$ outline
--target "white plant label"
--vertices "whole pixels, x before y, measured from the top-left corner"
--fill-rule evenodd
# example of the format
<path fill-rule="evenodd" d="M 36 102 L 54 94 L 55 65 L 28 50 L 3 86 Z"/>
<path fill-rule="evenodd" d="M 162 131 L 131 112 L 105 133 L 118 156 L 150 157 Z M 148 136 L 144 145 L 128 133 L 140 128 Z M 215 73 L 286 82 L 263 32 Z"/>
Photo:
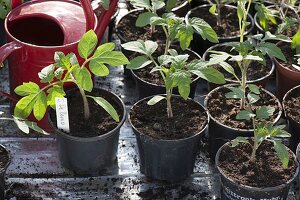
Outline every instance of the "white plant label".
<path fill-rule="evenodd" d="M 68 109 L 67 98 L 55 98 L 56 107 L 56 111 L 57 125 L 58 129 L 64 130 L 64 131 L 68 132 L 70 131 L 69 124 L 69 118 Z"/>

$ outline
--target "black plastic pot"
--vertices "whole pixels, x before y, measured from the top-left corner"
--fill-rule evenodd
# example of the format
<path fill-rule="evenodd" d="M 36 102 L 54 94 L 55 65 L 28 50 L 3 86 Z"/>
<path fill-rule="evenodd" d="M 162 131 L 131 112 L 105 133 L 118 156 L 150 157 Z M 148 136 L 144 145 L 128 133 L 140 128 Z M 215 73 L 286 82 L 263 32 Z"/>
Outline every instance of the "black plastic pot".
<path fill-rule="evenodd" d="M 288 195 L 290 186 L 291 184 L 296 178 L 299 172 L 299 165 L 297 168 L 296 172 L 293 177 L 287 183 L 274 187 L 260 188 L 256 187 L 252 187 L 235 183 L 230 177 L 228 177 L 218 165 L 219 161 L 219 156 L 222 149 L 225 145 L 229 145 L 229 143 L 226 143 L 219 149 L 216 155 L 215 161 L 216 167 L 219 172 L 221 175 L 221 199 L 224 200 L 237 200 L 244 199 L 251 200 L 258 199 L 263 200 L 261 199 L 276 200 L 286 200 Z M 294 156 L 295 160 L 296 160 L 295 154 Z"/>
<path fill-rule="evenodd" d="M 290 148 L 295 152 L 296 152 L 297 145 L 299 144 L 300 140 L 300 123 L 295 120 L 290 116 L 288 115 L 287 110 L 287 100 L 292 97 L 299 96 L 300 96 L 300 87 L 299 85 L 295 87 L 294 87 L 287 92 L 284 97 L 282 103 L 286 118 L 288 122 L 289 131 L 291 134 L 291 136 L 289 144 Z"/>
<path fill-rule="evenodd" d="M 193 40 L 191 43 L 191 49 L 198 53 L 199 55 L 203 55 L 204 52 L 209 48 L 215 44 L 207 40 L 203 40 L 200 34 L 196 33 L 193 36 Z M 187 24 L 190 17 L 191 16 L 193 16 L 193 13 L 199 13 L 198 9 L 205 8 L 209 9 L 212 6 L 205 4 L 207 5 L 202 5 L 194 8 L 189 11 L 185 17 L 186 22 Z M 219 37 L 219 43 L 230 42 L 235 41 L 239 41 L 239 35 L 235 36 L 227 37 Z M 251 23 L 250 28 L 245 31 L 244 35 L 247 35 L 252 32 L 252 31 L 254 27 L 254 22 L 253 17 L 249 14 L 248 13 L 248 17 Z M 236 7 L 231 5 L 223 5 L 226 7 L 230 7 L 236 9 Z M 206 22 L 209 23 L 209 21 Z"/>
<path fill-rule="evenodd" d="M 4 24 L 4 20 L 0 19 L 0 46 L 2 46 L 5 42 L 5 33 Z"/>
<path fill-rule="evenodd" d="M 193 136 L 187 138 L 175 140 L 163 140 L 155 139 L 144 134 L 138 131 L 132 123 L 129 114 L 129 121 L 136 136 L 138 146 L 140 166 L 140 171 L 148 177 L 155 179 L 161 180 L 172 181 L 177 181 L 182 180 L 190 176 L 193 172 L 196 156 L 199 148 L 200 140 L 206 129 L 207 125 L 203 128 L 203 130 Z M 137 102 L 133 107 L 143 101 L 147 101 L 152 97 L 147 97 Z M 203 112 L 207 113 L 201 104 L 196 102 L 199 106 L 199 107 Z M 176 96 L 180 99 L 182 97 Z"/>
<path fill-rule="evenodd" d="M 0 147 L 1 151 L 0 149 L 1 153 L 3 150 L 4 154 L 2 156 L 1 154 L 1 159 L 4 159 L 2 158 L 6 157 L 6 163 L 4 163 L 5 161 L 1 160 L 0 159 L 1 164 L 0 173 L 0 199 L 4 199 L 5 197 L 5 173 L 11 161 L 10 153 L 8 151 L 4 146 L 0 144 Z"/>
<path fill-rule="evenodd" d="M 126 115 L 125 105 L 119 97 L 112 93 L 108 91 L 100 89 L 96 89 L 101 91 L 101 93 L 111 97 L 115 104 L 121 108 L 122 112 L 122 117 L 120 122 L 116 128 L 109 132 L 101 136 L 85 138 L 72 136 L 65 133 L 53 126 L 57 134 L 56 138 L 57 140 L 59 158 L 63 166 L 74 171 L 74 172 L 78 174 L 91 175 L 96 175 L 102 172 L 108 171 L 108 169 L 112 167 L 115 162 L 116 164 L 116 157 L 118 146 L 118 142 L 120 130 L 121 127 L 125 121 Z"/>
<path fill-rule="evenodd" d="M 208 109 L 208 114 L 210 118 L 208 130 L 208 137 L 209 147 L 208 145 L 210 157 L 214 159 L 216 155 L 216 154 L 220 147 L 230 140 L 232 140 L 239 136 L 246 137 L 252 137 L 254 132 L 253 129 L 248 129 L 250 130 L 244 129 L 233 128 L 218 122 L 210 113 Z M 204 106 L 207 107 L 208 102 L 214 92 L 220 89 L 220 88 L 227 87 L 235 85 L 236 84 L 229 84 L 227 85 L 221 86 L 216 88 L 210 92 L 209 92 L 204 101 Z M 274 124 L 276 124 L 279 120 L 281 116 L 282 112 L 281 105 L 278 99 L 277 100 L 280 109 L 278 114 L 273 123 Z M 276 98 L 275 96 L 268 91 L 264 89 L 261 90 L 265 92 L 274 98 Z"/>
<path fill-rule="evenodd" d="M 271 64 L 272 62 L 271 70 L 264 76 L 258 79 L 254 80 L 249 80 L 248 79 L 247 84 L 254 84 L 261 87 L 265 88 L 270 77 L 273 73 L 275 69 L 275 65 L 274 60 L 270 58 Z M 209 53 L 209 51 L 214 50 L 221 46 L 227 46 L 224 44 L 217 44 L 207 49 L 203 55 L 203 59 L 205 60 L 209 60 L 210 51 Z M 208 82 L 208 91 L 210 91 L 214 89 L 221 85 L 219 85 L 212 83 Z M 237 80 L 225 79 L 227 84 L 237 84 L 238 82 Z"/>

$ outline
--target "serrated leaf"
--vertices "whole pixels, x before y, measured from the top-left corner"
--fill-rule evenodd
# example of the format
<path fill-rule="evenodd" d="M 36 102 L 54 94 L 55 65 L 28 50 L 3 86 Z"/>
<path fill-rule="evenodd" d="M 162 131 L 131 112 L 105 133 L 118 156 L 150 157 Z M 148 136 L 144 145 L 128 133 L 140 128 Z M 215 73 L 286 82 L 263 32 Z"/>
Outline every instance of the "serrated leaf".
<path fill-rule="evenodd" d="M 27 134 L 29 134 L 29 129 L 31 129 L 39 133 L 41 133 L 45 135 L 49 135 L 49 133 L 48 133 L 39 127 L 36 122 L 33 122 L 18 118 L 18 117 L 13 116 L 14 121 L 18 127 L 21 131 Z"/>
<path fill-rule="evenodd" d="M 145 41 L 139 40 L 137 41 L 128 42 L 126 43 L 121 45 L 123 48 L 127 50 L 136 52 L 147 55 L 149 56 L 153 54 L 158 47 L 158 44 L 156 42 L 150 41 L 149 40 L 144 42 Z"/>
<path fill-rule="evenodd" d="M 274 57 L 286 62 L 286 59 L 281 50 L 281 49 L 274 44 L 272 43 L 267 42 L 265 43 L 260 43 L 256 46 L 256 50 L 260 51 L 264 55 L 266 54 L 270 56 L 271 58 Z"/>
<path fill-rule="evenodd" d="M 34 100 L 36 97 L 36 95 L 35 94 L 31 94 L 29 95 L 24 97 L 19 100 L 16 105 L 14 111 L 14 115 L 17 117 L 25 119 L 29 116 L 33 109 L 34 105 Z"/>
<path fill-rule="evenodd" d="M 218 41 L 218 37 L 216 33 L 210 25 L 202 19 L 193 17 L 193 18 L 190 19 L 189 22 L 196 31 L 198 33 L 199 33 L 204 40 L 208 39 L 211 42 L 216 43 L 220 42 Z"/>
<path fill-rule="evenodd" d="M 32 82 L 26 82 L 28 83 L 23 83 L 23 84 L 15 88 L 14 92 L 18 95 L 21 96 L 25 96 L 38 93 L 40 90 L 40 88 L 36 83 Z"/>
<path fill-rule="evenodd" d="M 102 63 L 97 63 L 97 62 L 95 59 L 93 63 L 92 61 L 89 65 L 89 68 L 92 73 L 97 76 L 101 76 L 102 77 L 107 76 L 109 75 L 109 71 L 108 67 L 107 67 Z"/>
<path fill-rule="evenodd" d="M 45 92 L 41 91 L 37 96 L 35 100 L 35 101 L 33 109 L 33 113 L 36 119 L 39 121 L 43 118 L 46 112 L 47 108 L 47 98 Z"/>
<path fill-rule="evenodd" d="M 194 33 L 193 29 L 191 25 L 185 25 L 187 26 L 183 27 L 180 29 L 179 30 L 176 37 L 179 39 L 181 49 L 183 50 L 187 49 L 190 45 L 191 42 L 193 38 L 193 33 Z"/>
<path fill-rule="evenodd" d="M 105 64 L 107 64 L 111 66 L 118 66 L 126 64 L 130 63 L 129 62 L 128 60 L 122 52 L 114 51 L 105 51 L 95 57 L 93 55 L 93 57 L 90 62 L 90 66 L 95 67 L 100 63 Z"/>
<path fill-rule="evenodd" d="M 151 23 L 150 22 L 151 17 L 157 16 L 154 13 L 150 12 L 145 12 L 140 14 L 139 15 L 137 19 L 135 24 L 137 28 L 138 27 L 143 27 Z"/>
<path fill-rule="evenodd" d="M 206 68 L 201 68 L 197 70 L 191 70 L 191 74 L 192 73 L 208 81 L 209 82 L 217 84 L 224 84 L 226 83 L 225 78 L 223 74 L 217 70 L 211 67 L 204 67 Z"/>
<path fill-rule="evenodd" d="M 87 95 L 87 97 L 91 98 L 107 112 L 116 122 L 119 122 L 120 121 L 119 116 L 117 112 L 111 104 L 103 98 L 101 97 L 95 97 Z"/>
<path fill-rule="evenodd" d="M 229 98 L 240 99 L 244 98 L 244 91 L 239 87 L 229 87 L 227 88 L 231 90 L 232 91 L 225 94 L 226 98 Z"/>
<path fill-rule="evenodd" d="M 260 98 L 260 96 L 253 93 L 248 93 L 247 96 L 247 98 L 250 104 L 253 104 L 257 102 Z"/>
<path fill-rule="evenodd" d="M 103 53 L 106 52 L 110 52 L 114 50 L 115 48 L 115 43 L 111 42 L 103 44 L 98 47 L 97 48 L 94 54 L 93 53 L 93 58 L 97 58 L 99 56 Z"/>
<path fill-rule="evenodd" d="M 165 5 L 165 4 L 163 0 L 153 0 L 151 1 L 152 5 L 152 9 L 155 11 L 156 11 L 164 7 Z"/>
<path fill-rule="evenodd" d="M 275 141 L 273 141 L 274 145 L 274 148 L 280 161 L 281 161 L 283 168 L 287 168 L 289 163 L 289 156 L 288 151 L 285 145 L 284 146 L 281 142 L 273 140 Z"/>
<path fill-rule="evenodd" d="M 87 68 L 80 68 L 75 71 L 74 76 L 79 87 L 80 87 L 84 90 L 90 92 L 92 91 L 93 87 L 93 83 L 90 72 L 89 72 Z"/>
<path fill-rule="evenodd" d="M 48 89 L 47 92 L 48 93 L 47 100 L 47 105 L 51 106 L 54 109 L 56 109 L 55 104 L 55 98 L 61 98 L 65 96 L 66 94 L 63 89 L 63 88 L 57 85 L 54 85 L 54 86 Z"/>
<path fill-rule="evenodd" d="M 229 73 L 235 76 L 236 78 L 236 75 L 234 69 L 231 65 L 226 62 L 220 62 L 219 65 L 222 66 L 223 69 Z"/>
<path fill-rule="evenodd" d="M 146 103 L 149 105 L 154 105 L 164 99 L 165 99 L 165 97 L 158 95 L 157 95 L 153 97 Z"/>
<path fill-rule="evenodd" d="M 98 40 L 97 36 L 93 30 L 88 30 L 90 31 L 86 32 L 80 40 L 78 46 L 78 50 L 79 54 L 82 58 L 86 59 L 91 55 L 95 48 L 98 42 Z"/>
<path fill-rule="evenodd" d="M 167 0 L 166 7 L 166 9 L 169 13 L 176 5 L 176 0 Z"/>
<path fill-rule="evenodd" d="M 131 63 L 126 66 L 127 69 L 130 69 L 134 70 L 143 68 L 147 66 L 152 63 L 152 61 L 148 59 L 144 56 L 140 56 L 136 57 L 129 62 Z"/>
<path fill-rule="evenodd" d="M 133 6 L 146 8 L 147 9 L 151 9 L 150 1 L 148 0 L 130 0 L 130 2 Z"/>
<path fill-rule="evenodd" d="M 249 120 L 253 117 L 255 117 L 255 113 L 254 115 L 251 110 L 242 110 L 236 115 L 236 119 L 239 120 Z"/>
<path fill-rule="evenodd" d="M 48 66 L 43 68 L 38 74 L 41 83 L 45 83 L 52 82 L 55 76 L 54 72 L 54 68 L 53 64 L 52 64 Z"/>
<path fill-rule="evenodd" d="M 272 116 L 275 111 L 275 108 L 273 107 L 267 106 L 263 106 L 261 107 L 256 109 L 256 117 L 260 119 L 267 119 L 271 116 Z"/>
<path fill-rule="evenodd" d="M 241 143 L 245 143 L 249 144 L 249 142 L 247 138 L 243 137 L 238 137 L 234 139 L 235 140 L 230 141 L 231 147 L 235 147 Z"/>
<path fill-rule="evenodd" d="M 248 87 L 251 92 L 255 94 L 260 94 L 260 89 L 257 85 L 253 84 L 248 84 Z"/>

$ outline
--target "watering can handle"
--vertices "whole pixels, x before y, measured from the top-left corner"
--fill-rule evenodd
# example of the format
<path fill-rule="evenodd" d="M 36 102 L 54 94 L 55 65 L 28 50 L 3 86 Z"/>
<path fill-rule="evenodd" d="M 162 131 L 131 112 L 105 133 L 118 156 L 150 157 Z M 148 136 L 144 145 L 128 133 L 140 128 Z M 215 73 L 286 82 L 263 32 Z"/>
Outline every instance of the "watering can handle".
<path fill-rule="evenodd" d="M 4 62 L 7 57 L 13 52 L 17 50 L 22 48 L 23 46 L 21 44 L 17 43 L 14 41 L 13 42 L 7 43 L 4 45 L 0 47 L 0 64 Z M 0 91 L 0 96 L 5 96 L 11 100 L 13 101 L 17 101 L 16 98 L 15 98 L 11 95 L 2 91 Z"/>

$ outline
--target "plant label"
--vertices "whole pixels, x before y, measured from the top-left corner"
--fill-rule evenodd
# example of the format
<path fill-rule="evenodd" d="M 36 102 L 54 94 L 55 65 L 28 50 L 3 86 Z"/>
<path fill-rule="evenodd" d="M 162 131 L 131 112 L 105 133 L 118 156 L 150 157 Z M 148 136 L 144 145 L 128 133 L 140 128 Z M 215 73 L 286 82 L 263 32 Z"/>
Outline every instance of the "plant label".
<path fill-rule="evenodd" d="M 55 98 L 56 108 L 57 128 L 62 130 L 68 132 L 70 131 L 69 124 L 69 118 L 68 109 L 67 98 Z"/>

